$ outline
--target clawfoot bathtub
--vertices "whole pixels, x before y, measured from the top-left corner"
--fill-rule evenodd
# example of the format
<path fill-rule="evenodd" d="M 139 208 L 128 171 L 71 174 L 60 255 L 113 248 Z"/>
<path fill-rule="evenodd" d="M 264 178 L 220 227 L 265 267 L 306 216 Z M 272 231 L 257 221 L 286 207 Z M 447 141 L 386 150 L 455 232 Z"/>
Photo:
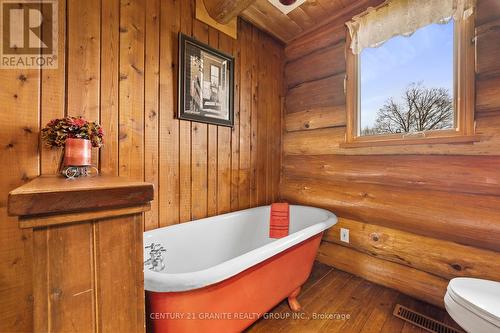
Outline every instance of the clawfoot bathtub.
<path fill-rule="evenodd" d="M 148 326 L 150 331 L 157 332 L 240 332 L 287 297 L 291 310 L 300 311 L 300 305 L 297 300 L 301 285 L 308 279 L 323 231 L 337 222 L 336 216 L 329 211 L 317 208 L 291 205 L 290 210 L 290 235 L 280 239 L 269 238 L 269 224 L 270 206 L 258 207 L 149 231 L 144 234 L 145 260 L 149 260 L 144 267 Z M 157 257 L 155 269 L 152 269 L 149 251 L 153 242 L 157 248 L 163 247 L 166 251 Z"/>

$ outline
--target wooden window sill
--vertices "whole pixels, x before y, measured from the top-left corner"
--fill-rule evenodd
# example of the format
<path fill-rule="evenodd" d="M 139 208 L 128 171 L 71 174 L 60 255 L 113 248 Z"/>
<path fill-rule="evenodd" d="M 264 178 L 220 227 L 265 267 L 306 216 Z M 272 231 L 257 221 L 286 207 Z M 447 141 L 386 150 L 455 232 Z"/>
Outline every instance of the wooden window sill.
<path fill-rule="evenodd" d="M 418 145 L 439 144 L 466 144 L 480 141 L 480 135 L 463 135 L 461 136 L 431 137 L 411 137 L 401 138 L 399 137 L 391 139 L 387 138 L 380 139 L 364 137 L 360 139 L 358 137 L 355 141 L 342 143 L 340 145 L 341 148 L 360 148 L 369 147 L 392 146 Z"/>

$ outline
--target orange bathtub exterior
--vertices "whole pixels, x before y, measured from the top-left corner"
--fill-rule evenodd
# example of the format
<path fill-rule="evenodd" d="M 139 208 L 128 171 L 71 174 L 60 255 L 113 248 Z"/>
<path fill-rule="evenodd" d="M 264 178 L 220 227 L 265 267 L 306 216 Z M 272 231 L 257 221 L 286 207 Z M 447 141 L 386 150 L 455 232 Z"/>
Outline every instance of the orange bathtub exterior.
<path fill-rule="evenodd" d="M 162 333 L 167 332 L 218 332 L 240 332 L 249 326 L 261 316 L 297 290 L 308 279 L 321 239 L 321 233 L 230 278 L 219 283 L 198 289 L 182 292 L 146 292 L 147 300 L 147 310 L 148 332 Z"/>

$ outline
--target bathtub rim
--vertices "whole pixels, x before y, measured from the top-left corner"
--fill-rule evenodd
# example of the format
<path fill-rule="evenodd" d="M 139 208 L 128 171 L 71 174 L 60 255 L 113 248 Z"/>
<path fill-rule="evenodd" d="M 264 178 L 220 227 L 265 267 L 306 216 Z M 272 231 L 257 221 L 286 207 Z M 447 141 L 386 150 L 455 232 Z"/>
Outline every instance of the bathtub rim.
<path fill-rule="evenodd" d="M 182 273 L 168 273 L 154 272 L 144 267 L 144 274 L 145 290 L 152 292 L 180 292 L 193 290 L 203 288 L 221 282 L 234 276 L 312 237 L 324 231 L 337 223 L 337 219 L 336 215 L 325 209 L 310 206 L 298 205 L 290 205 L 296 207 L 312 208 L 326 213 L 326 219 L 319 221 L 308 227 L 267 244 L 208 268 L 192 272 Z M 216 216 L 219 217 L 232 214 L 236 214 L 255 209 L 270 207 L 271 206 L 260 206 L 253 208 L 237 211 Z M 145 235 L 155 232 L 154 230 L 145 232 Z M 182 224 L 168 227 L 182 227 Z"/>

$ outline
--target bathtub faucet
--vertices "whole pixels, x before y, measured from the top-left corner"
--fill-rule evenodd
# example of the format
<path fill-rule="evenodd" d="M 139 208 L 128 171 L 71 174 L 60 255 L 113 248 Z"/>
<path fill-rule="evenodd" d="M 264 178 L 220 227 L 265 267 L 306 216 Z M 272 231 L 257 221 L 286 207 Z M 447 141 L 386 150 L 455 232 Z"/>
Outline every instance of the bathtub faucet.
<path fill-rule="evenodd" d="M 150 265 L 149 269 L 155 271 L 162 271 L 165 267 L 163 253 L 167 252 L 166 251 L 166 250 L 161 244 L 157 243 L 151 243 L 150 245 L 146 246 L 145 245 L 145 249 L 149 249 L 149 254 L 150 258 L 144 262 L 144 265 Z"/>

